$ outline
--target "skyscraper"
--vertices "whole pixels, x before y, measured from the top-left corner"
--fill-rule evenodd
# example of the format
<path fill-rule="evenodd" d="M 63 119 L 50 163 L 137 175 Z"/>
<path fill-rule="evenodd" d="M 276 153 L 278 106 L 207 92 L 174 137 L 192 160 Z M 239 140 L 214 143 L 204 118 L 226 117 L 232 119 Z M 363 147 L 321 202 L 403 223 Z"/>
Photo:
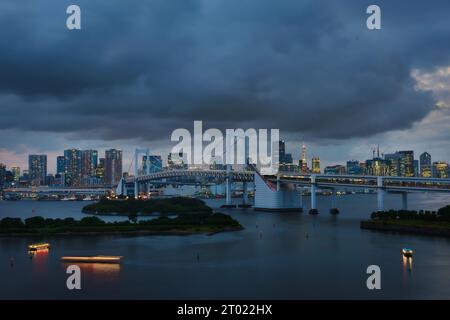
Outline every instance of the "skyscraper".
<path fill-rule="evenodd" d="M 389 154 L 385 154 L 383 158 L 387 161 L 388 169 L 387 175 L 392 176 L 399 176 L 400 174 L 400 167 L 401 163 L 402 155 L 398 153 L 393 153 Z"/>
<path fill-rule="evenodd" d="M 311 165 L 312 171 L 312 173 L 319 174 L 321 173 L 320 165 L 320 161 L 319 157 L 314 157 L 313 156 Z"/>
<path fill-rule="evenodd" d="M 414 175 L 414 152 L 412 151 L 398 151 L 397 153 L 401 155 L 400 164 L 400 170 L 399 175 L 405 177 L 413 177 Z"/>
<path fill-rule="evenodd" d="M 5 184 L 6 176 L 6 165 L 5 165 L 2 163 L 0 163 L 0 189 L 3 188 L 4 184 Z"/>
<path fill-rule="evenodd" d="M 438 178 L 448 178 L 448 169 L 449 165 L 445 162 L 440 161 L 438 162 L 433 162 L 432 166 L 433 176 L 433 177 Z"/>
<path fill-rule="evenodd" d="M 56 173 L 61 175 L 62 174 L 65 172 L 65 157 L 63 156 L 57 156 L 57 164 Z"/>
<path fill-rule="evenodd" d="M 346 164 L 346 168 L 347 174 L 352 175 L 361 175 L 362 173 L 361 167 L 359 161 L 353 160 L 348 160 Z"/>
<path fill-rule="evenodd" d="M 105 150 L 105 180 L 106 184 L 111 185 L 116 185 L 120 180 L 122 176 L 122 151 L 115 149 Z"/>
<path fill-rule="evenodd" d="M 431 155 L 427 152 L 425 152 L 420 155 L 420 175 L 423 177 L 431 177 L 432 175 L 432 170 L 431 165 L 432 167 Z"/>
<path fill-rule="evenodd" d="M 98 162 L 98 154 L 97 150 L 85 150 L 81 151 L 81 174 L 83 178 L 87 177 L 91 177 L 95 176 L 95 170 L 97 166 Z"/>
<path fill-rule="evenodd" d="M 284 158 L 285 154 L 285 141 L 281 140 L 279 140 L 279 146 L 278 151 L 279 149 L 279 154 L 280 162 L 282 162 L 281 159 Z"/>
<path fill-rule="evenodd" d="M 308 173 L 307 158 L 306 149 L 306 145 L 304 144 L 302 144 L 301 153 L 301 158 L 299 161 L 299 167 L 300 171 L 302 174 L 306 174 Z"/>
<path fill-rule="evenodd" d="M 389 171 L 389 161 L 383 159 L 379 157 L 375 157 L 375 158 L 368 160 L 366 160 L 366 168 L 365 170 L 368 175 L 380 176 L 384 176 L 388 175 Z"/>
<path fill-rule="evenodd" d="M 40 185 L 44 185 L 46 183 L 47 169 L 47 155 L 29 155 L 29 172 L 31 184 L 36 186 Z"/>
<path fill-rule="evenodd" d="M 64 157 L 65 169 L 64 173 L 65 179 L 65 185 L 72 186 L 81 186 L 81 151 L 77 149 L 69 149 L 64 151 Z"/>
<path fill-rule="evenodd" d="M 12 166 L 14 167 L 11 167 L 11 171 L 15 182 L 18 182 L 20 179 L 20 167 L 16 166 Z"/>

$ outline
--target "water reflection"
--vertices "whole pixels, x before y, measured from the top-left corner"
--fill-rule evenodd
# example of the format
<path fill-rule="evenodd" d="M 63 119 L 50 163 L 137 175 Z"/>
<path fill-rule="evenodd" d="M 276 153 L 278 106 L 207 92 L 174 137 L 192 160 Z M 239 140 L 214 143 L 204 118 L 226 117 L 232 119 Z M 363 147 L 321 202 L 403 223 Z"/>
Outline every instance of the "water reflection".
<path fill-rule="evenodd" d="M 40 250 L 28 251 L 28 254 L 30 258 L 33 262 L 33 267 L 34 265 L 39 272 L 39 270 L 43 271 L 45 266 L 46 266 L 48 259 L 49 249 L 44 249 Z"/>
<path fill-rule="evenodd" d="M 402 254 L 403 264 L 403 270 L 405 271 L 412 272 L 413 260 L 413 258 L 411 257 L 406 257 L 403 255 Z"/>
<path fill-rule="evenodd" d="M 95 276 L 100 276 L 105 277 L 112 280 L 118 279 L 121 267 L 121 264 L 98 263 L 76 263 L 76 265 L 80 267 L 82 274 L 85 274 Z M 63 263 L 64 268 L 67 269 L 68 266 L 73 265 L 73 263 Z"/>

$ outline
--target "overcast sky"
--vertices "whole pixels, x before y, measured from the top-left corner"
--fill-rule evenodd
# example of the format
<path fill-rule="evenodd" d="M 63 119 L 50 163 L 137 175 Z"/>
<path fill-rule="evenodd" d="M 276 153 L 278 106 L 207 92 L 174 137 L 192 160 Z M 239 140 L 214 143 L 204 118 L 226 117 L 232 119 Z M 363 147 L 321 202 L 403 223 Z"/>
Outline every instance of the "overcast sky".
<path fill-rule="evenodd" d="M 123 148 L 126 171 L 135 146 L 150 147 L 155 153 L 168 152 L 171 146 L 170 135 L 175 128 L 193 129 L 193 120 L 203 120 L 204 128 L 279 128 L 290 152 L 298 159 L 302 140 L 308 147 L 308 158 L 319 155 L 324 165 L 371 157 L 373 147 L 379 144 L 383 153 L 412 148 L 418 154 L 427 150 L 435 160 L 450 160 L 450 1 L 426 1 L 303 0 L 289 1 L 267 0 L 133 0 L 121 1 L 77 0 L 1 0 L 0 8 L 0 162 L 26 168 L 28 153 L 49 153 L 49 171 L 54 172 L 55 158 L 66 148 Z M 366 7 L 377 3 L 382 9 L 382 30 L 372 31 L 366 28 Z M 69 31 L 66 27 L 66 9 L 71 3 L 81 6 L 82 30 Z"/>

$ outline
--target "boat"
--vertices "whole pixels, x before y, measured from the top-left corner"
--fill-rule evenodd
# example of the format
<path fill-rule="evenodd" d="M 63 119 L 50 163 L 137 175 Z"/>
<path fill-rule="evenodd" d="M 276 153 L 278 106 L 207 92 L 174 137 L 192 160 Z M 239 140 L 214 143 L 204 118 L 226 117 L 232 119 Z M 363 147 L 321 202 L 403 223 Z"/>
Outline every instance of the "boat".
<path fill-rule="evenodd" d="M 404 248 L 403 247 L 402 252 L 405 257 L 412 257 L 413 253 L 413 250 L 409 248 Z"/>
<path fill-rule="evenodd" d="M 28 250 L 30 251 L 47 250 L 50 248 L 50 244 L 48 243 L 40 243 L 38 244 L 31 244 L 28 246 Z"/>
<path fill-rule="evenodd" d="M 65 256 L 61 257 L 61 261 L 64 262 L 72 262 L 91 263 L 120 263 L 122 258 L 124 257 L 120 256 L 105 256 L 100 255 L 96 256 Z"/>

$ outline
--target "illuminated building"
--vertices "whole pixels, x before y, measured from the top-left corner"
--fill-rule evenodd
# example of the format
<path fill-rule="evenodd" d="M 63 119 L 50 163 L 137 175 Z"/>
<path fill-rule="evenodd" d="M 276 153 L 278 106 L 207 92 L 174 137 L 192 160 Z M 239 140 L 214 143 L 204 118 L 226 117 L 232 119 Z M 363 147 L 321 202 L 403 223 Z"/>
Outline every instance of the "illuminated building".
<path fill-rule="evenodd" d="M 387 175 L 392 176 L 399 176 L 400 174 L 400 170 L 401 160 L 402 156 L 398 153 L 394 153 L 390 154 L 385 154 L 383 158 L 387 161 L 388 169 Z"/>
<path fill-rule="evenodd" d="M 101 180 L 100 181 L 104 182 L 105 176 L 105 158 L 100 158 L 96 169 L 95 170 L 95 177 L 96 177 Z"/>
<path fill-rule="evenodd" d="M 80 186 L 82 181 L 81 168 L 82 164 L 81 155 L 81 151 L 77 149 L 68 149 L 64 151 L 64 169 L 65 167 L 64 173 L 65 185 L 70 186 Z"/>
<path fill-rule="evenodd" d="M 65 157 L 63 156 L 57 156 L 57 168 L 56 173 L 59 174 L 63 174 L 65 171 Z"/>
<path fill-rule="evenodd" d="M 366 160 L 366 172 L 368 175 L 379 176 L 384 176 L 388 175 L 389 171 L 389 162 L 385 160 L 378 157 L 377 157 L 370 160 Z"/>
<path fill-rule="evenodd" d="M 320 165 L 320 161 L 319 157 L 314 157 L 313 156 L 311 165 L 312 171 L 312 173 L 319 174 L 321 173 Z"/>
<path fill-rule="evenodd" d="M 309 170 L 308 171 L 307 160 L 306 145 L 304 144 L 302 144 L 301 153 L 301 159 L 299 160 L 299 164 L 300 172 L 303 174 L 307 174 Z"/>
<path fill-rule="evenodd" d="M 122 151 L 115 149 L 105 150 L 105 180 L 106 184 L 111 185 L 115 185 L 119 182 L 122 177 Z"/>
<path fill-rule="evenodd" d="M 325 167 L 324 171 L 324 175 L 325 174 L 343 175 L 346 174 L 346 167 L 342 165 L 332 165 L 334 166 L 329 166 Z"/>
<path fill-rule="evenodd" d="M 280 163 L 279 167 L 279 171 L 289 173 L 297 173 L 299 172 L 299 168 L 296 164 L 290 163 Z"/>
<path fill-rule="evenodd" d="M 47 155 L 29 155 L 29 173 L 31 184 L 36 186 L 40 185 L 44 185 L 46 181 L 47 171 Z"/>
<path fill-rule="evenodd" d="M 425 152 L 420 155 L 420 175 L 423 177 L 431 177 L 432 175 L 432 166 L 431 155 L 427 152 Z"/>
<path fill-rule="evenodd" d="M 11 167 L 11 171 L 13 176 L 14 181 L 17 182 L 20 180 L 20 167 L 16 166 L 12 166 L 14 167 Z"/>
<path fill-rule="evenodd" d="M 95 170 L 97 166 L 98 162 L 98 154 L 97 150 L 84 150 L 82 151 L 81 152 L 81 174 L 83 178 L 87 178 L 95 176 Z"/>
<path fill-rule="evenodd" d="M 414 175 L 414 152 L 412 151 L 399 151 L 397 152 L 400 156 L 401 154 L 400 164 L 400 168 L 399 175 L 405 177 L 413 177 Z"/>
<path fill-rule="evenodd" d="M 172 155 L 172 153 L 169 153 L 168 158 L 168 167 L 171 169 L 186 169 L 187 167 L 187 155 L 182 152 L 179 152 L 177 156 L 177 154 Z"/>
<path fill-rule="evenodd" d="M 361 167 L 359 162 L 355 160 L 348 160 L 346 164 L 346 170 L 347 174 L 352 175 L 361 175 L 362 173 Z"/>
<path fill-rule="evenodd" d="M 432 169 L 433 173 L 433 177 L 438 178 L 448 178 L 448 173 L 449 165 L 445 162 L 439 161 L 441 162 L 433 162 Z"/>

